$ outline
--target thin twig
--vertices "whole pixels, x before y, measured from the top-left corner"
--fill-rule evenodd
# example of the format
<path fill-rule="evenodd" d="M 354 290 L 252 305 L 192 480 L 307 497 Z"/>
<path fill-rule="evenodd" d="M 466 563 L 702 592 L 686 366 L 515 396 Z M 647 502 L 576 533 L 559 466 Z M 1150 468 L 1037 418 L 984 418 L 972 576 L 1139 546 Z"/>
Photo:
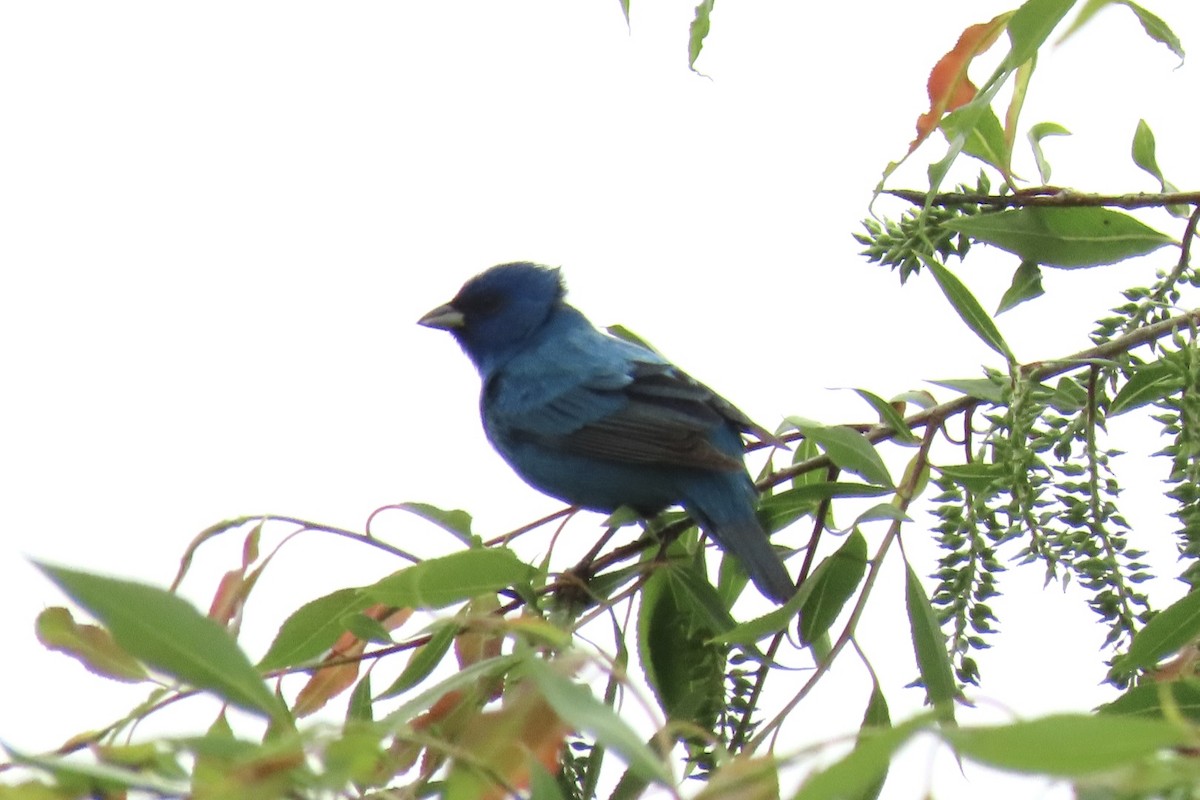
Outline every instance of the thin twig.
<path fill-rule="evenodd" d="M 1116 195 L 1081 193 L 1058 187 L 1039 187 L 1035 189 L 1007 195 L 995 195 L 953 192 L 936 194 L 931 197 L 925 192 L 905 189 L 889 190 L 885 193 L 918 205 L 947 206 L 982 206 L 996 208 L 1042 207 L 1114 207 L 1126 209 L 1161 207 L 1172 205 L 1200 205 L 1200 191 L 1157 193 L 1132 193 Z"/>

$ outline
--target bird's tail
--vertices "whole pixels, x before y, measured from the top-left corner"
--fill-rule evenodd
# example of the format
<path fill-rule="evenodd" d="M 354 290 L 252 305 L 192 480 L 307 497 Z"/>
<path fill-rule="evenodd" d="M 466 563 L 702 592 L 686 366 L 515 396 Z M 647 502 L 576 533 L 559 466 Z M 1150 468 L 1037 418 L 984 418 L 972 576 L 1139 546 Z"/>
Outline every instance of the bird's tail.
<path fill-rule="evenodd" d="M 737 557 L 750 579 L 764 596 L 782 605 L 792 597 L 797 588 L 754 513 L 753 488 L 749 487 L 750 501 L 738 498 L 739 502 L 721 502 L 728 499 L 706 492 L 705 503 L 687 502 L 684 506 L 724 551 Z"/>

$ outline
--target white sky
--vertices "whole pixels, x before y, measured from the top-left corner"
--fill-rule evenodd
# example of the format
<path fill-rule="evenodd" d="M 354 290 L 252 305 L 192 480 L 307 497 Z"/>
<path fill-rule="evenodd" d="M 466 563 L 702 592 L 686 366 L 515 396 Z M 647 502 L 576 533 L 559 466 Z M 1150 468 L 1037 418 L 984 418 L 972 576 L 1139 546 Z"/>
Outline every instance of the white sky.
<path fill-rule="evenodd" d="M 30 557 L 166 585 L 192 536 L 218 519 L 270 511 L 358 529 L 373 508 L 407 499 L 469 509 L 483 534 L 497 534 L 558 507 L 522 484 L 487 447 L 477 422 L 477 377 L 449 338 L 413 323 L 474 273 L 503 260 L 528 259 L 565 267 L 573 301 L 598 324 L 624 323 L 769 427 L 789 413 L 832 422 L 865 420 L 869 411 L 841 386 L 895 394 L 930 378 L 972 376 L 994 356 L 968 334 L 924 275 L 900 291 L 895 276 L 864 262 L 852 237 L 884 165 L 902 155 L 925 103 L 925 76 L 963 28 L 1009 8 L 1011 2 L 719 3 L 697 77 L 685 68 L 689 2 L 635 4 L 629 33 L 616 3 L 146 2 L 7 4 L 0 14 L 0 331 L 5 382 L 0 465 L 0 638 L 8 645 L 0 691 L 0 739 L 31 751 L 108 721 L 144 695 L 98 680 L 34 640 L 34 615 L 64 598 L 27 564 Z M 1182 189 L 1200 186 L 1193 136 L 1197 72 L 1148 39 L 1126 9 L 1115 8 L 1041 62 L 1023 121 L 1063 123 L 1076 136 L 1046 142 L 1057 183 L 1100 192 L 1157 189 L 1129 160 L 1129 143 L 1140 116 L 1155 129 L 1161 166 Z M 1004 635 L 983 659 L 982 710 L 964 721 L 1091 707 L 1105 698 L 1094 652 L 1103 635 L 1077 596 L 1049 590 L 1033 605 L 1000 604 Z M 1141 262 L 1082 275 L 1047 274 L 1048 297 L 1001 317 L 1002 327 L 1021 359 L 1052 358 L 1086 346 L 1087 323 L 1119 300 L 1113 289 L 1148 280 L 1176 256 L 1168 249 Z M 291 608 L 336 587 L 366 583 L 400 566 L 319 536 L 286 547 L 252 602 L 243 641 L 255 657 Z M 801 707 L 784 740 L 793 747 L 854 730 L 868 696 L 862 673 L 847 653 L 816 701 Z M 913 753 L 887 798 L 921 798 L 930 781 L 942 797 L 966 791 L 950 757 Z M 1006 287 L 1016 259 L 990 252 L 960 273 L 990 308 Z M 203 607 L 240 544 L 232 539 L 205 552 L 184 592 Z M 378 528 L 401 546 L 431 555 L 450 545 L 416 520 L 391 515 Z M 1127 512 L 1147 541 L 1169 542 L 1150 475 Z M 865 622 L 876 660 L 908 637 L 903 618 L 878 613 Z M 1200 48 L 1200 6 L 1153 2 L 1188 47 Z M 916 674 L 908 662 L 892 665 L 887 690 L 896 719 L 916 711 L 921 694 L 900 688 Z M 1014 784 L 973 771 L 972 796 L 1008 796 Z M 892 185 L 919 188 L 934 143 Z M 1041 585 L 1038 569 L 1009 574 L 1008 587 Z M 895 573 L 877 589 L 884 607 L 901 596 Z M 596 528 L 578 520 L 570 530 L 582 551 Z M 1024 149 L 1016 168 L 1030 179 L 1037 173 Z M 1154 589 L 1164 599 L 1180 591 L 1167 579 Z M 916 529 L 905 544 L 922 553 Z"/>

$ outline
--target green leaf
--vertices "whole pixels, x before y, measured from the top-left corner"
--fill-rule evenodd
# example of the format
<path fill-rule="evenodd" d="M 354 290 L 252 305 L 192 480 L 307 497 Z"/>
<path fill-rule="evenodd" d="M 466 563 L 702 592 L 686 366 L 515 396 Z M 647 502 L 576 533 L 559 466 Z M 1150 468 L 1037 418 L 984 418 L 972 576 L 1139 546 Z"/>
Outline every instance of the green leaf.
<path fill-rule="evenodd" d="M 306 603 L 290 615 L 280 628 L 266 654 L 259 663 L 258 668 L 265 672 L 298 665 L 308 662 L 324 654 L 346 630 L 346 619 L 370 606 L 372 601 L 356 588 L 344 588 Z"/>
<path fill-rule="evenodd" d="M 803 485 L 763 498 L 758 510 L 758 518 L 768 533 L 773 533 L 786 527 L 797 519 L 815 512 L 823 499 L 835 497 L 877 497 L 891 493 L 888 487 L 846 482 L 823 482 Z"/>
<path fill-rule="evenodd" d="M 1028 207 L 955 218 L 943 223 L 944 227 L 1016 254 L 1024 260 L 1051 267 L 1074 268 L 1113 264 L 1131 257 L 1149 253 L 1173 242 L 1171 238 L 1147 226 L 1128 214 L 1101 207 Z"/>
<path fill-rule="evenodd" d="M 1073 776 L 1110 770 L 1149 758 L 1170 747 L 1183 745 L 1191 741 L 1188 732 L 1163 721 L 1130 716 L 1069 714 L 1061 714 L 1003 725 L 973 728 L 942 729 L 942 735 L 959 754 L 975 761 L 1003 769 L 1046 775 Z"/>
<path fill-rule="evenodd" d="M 630 24 L 630 4 L 631 0 L 618 0 L 627 26 Z"/>
<path fill-rule="evenodd" d="M 1184 378 L 1179 360 L 1175 355 L 1169 355 L 1157 361 L 1135 367 L 1132 375 L 1127 382 L 1123 384 L 1111 401 L 1108 412 L 1110 417 L 1119 415 L 1182 391 L 1184 387 Z"/>
<path fill-rule="evenodd" d="M 1001 481 L 1006 480 L 1010 474 L 1010 468 L 1003 464 L 980 462 L 972 462 L 967 464 L 942 466 L 934 467 L 943 475 L 951 479 L 973 493 L 984 493 Z"/>
<path fill-rule="evenodd" d="M 273 717 L 285 717 L 286 711 L 227 631 L 174 594 L 149 585 L 105 577 L 35 562 L 36 566 L 67 594 L 106 626 L 118 645 L 146 665 L 193 687 L 210 691 L 227 702 L 245 710 Z"/>
<path fill-rule="evenodd" d="M 982 400 L 1001 406 L 1007 402 L 1006 392 L 1004 387 L 991 380 L 985 378 L 973 379 L 947 379 L 928 382 Z"/>
<path fill-rule="evenodd" d="M 868 554 L 866 540 L 856 527 L 838 550 L 821 563 L 806 582 L 814 584 L 811 594 L 800 611 L 800 632 L 802 641 L 808 645 L 827 632 L 862 581 L 866 568 Z"/>
<path fill-rule="evenodd" d="M 989 106 L 981 113 L 972 113 L 972 109 L 965 107 L 948 114 L 941 122 L 942 130 L 949 136 L 964 135 L 963 152 L 992 166 L 1003 174 L 1008 174 L 1011 157 L 1002 127 L 994 112 Z M 968 128 L 963 128 L 967 119 L 974 123 Z"/>
<path fill-rule="evenodd" d="M 955 275 L 943 266 L 932 260 L 926 260 L 926 265 L 933 275 L 944 295 L 961 318 L 974 333 L 991 348 L 1011 362 L 1016 360 L 994 322 L 966 287 Z"/>
<path fill-rule="evenodd" d="M 1161 191 L 1165 193 L 1178 191 L 1178 187 L 1165 178 L 1157 162 L 1155 136 L 1144 119 L 1139 121 L 1134 137 L 1132 147 L 1132 156 L 1136 165 L 1154 177 L 1159 183 Z M 1190 213 L 1190 207 L 1180 204 L 1167 205 L 1167 211 L 1178 218 L 1187 218 Z"/>
<path fill-rule="evenodd" d="M 482 660 L 459 670 L 440 682 L 417 693 L 389 713 L 386 718 L 379 723 L 381 730 L 397 730 L 406 729 L 413 717 L 429 708 L 448 692 L 477 690 L 479 686 L 488 684 L 497 677 L 537 656 L 527 652 L 522 654 L 510 654 Z"/>
<path fill-rule="evenodd" d="M 1011 43 L 1011 49 L 1003 65 L 1004 69 L 1015 69 L 1025 62 L 1034 57 L 1054 29 L 1074 4 L 1075 0 L 1026 0 L 1009 21 L 1008 26 L 1008 33 Z"/>
<path fill-rule="evenodd" d="M 441 662 L 452 645 L 458 630 L 458 625 L 448 622 L 441 625 L 431 636 L 428 642 L 414 650 L 402 672 L 387 690 L 380 695 L 379 699 L 386 699 L 400 694 L 425 680 Z"/>
<path fill-rule="evenodd" d="M 1014 273 L 1011 285 L 1002 297 L 996 311 L 997 315 L 1013 308 L 1026 301 L 1043 295 L 1042 278 L 1038 263 L 1023 260 Z"/>
<path fill-rule="evenodd" d="M 1039 174 L 1040 182 L 1044 185 L 1049 183 L 1051 175 L 1051 167 L 1044 154 L 1041 144 L 1042 139 L 1051 136 L 1063 136 L 1070 135 L 1070 131 L 1061 125 L 1053 122 L 1042 122 L 1032 126 L 1028 134 L 1028 138 Z"/>
<path fill-rule="evenodd" d="M 25 754 L 5 746 L 13 763 L 35 767 L 49 773 L 65 786 L 79 788 L 79 794 L 13 794 L 14 798 L 29 797 L 39 799 L 83 796 L 92 797 L 120 797 L 125 795 L 124 789 L 145 791 L 152 796 L 169 797 L 183 797 L 189 795 L 189 788 L 187 784 L 149 773 L 140 769 L 133 769 L 100 763 L 90 763 L 63 757 Z M 0 786 L 0 796 L 4 796 L 4 786 Z"/>
<path fill-rule="evenodd" d="M 634 773 L 647 780 L 671 787 L 674 783 L 669 768 L 640 738 L 636 732 L 611 708 L 598 700 L 587 687 L 571 680 L 560 672 L 551 664 L 537 658 L 529 658 L 524 663 L 525 673 L 537 686 L 543 697 L 559 717 L 573 729 L 589 733 L 600 743 L 619 755 Z"/>
<path fill-rule="evenodd" d="M 878 730 L 861 731 L 854 749 L 843 758 L 826 768 L 810 775 L 793 796 L 794 800 L 845 800 L 869 797 L 873 787 L 885 777 L 891 758 L 912 736 L 925 727 L 927 720 L 923 715 L 897 727 Z"/>
<path fill-rule="evenodd" d="M 1126 673 L 1139 669 L 1148 669 L 1165 657 L 1177 652 L 1200 635 L 1200 590 L 1193 590 L 1186 595 L 1151 618 L 1143 628 L 1135 634 L 1128 651 L 1114 662 L 1113 669 L 1114 673 Z"/>
<path fill-rule="evenodd" d="M 915 655 L 923 684 L 938 717 L 943 722 L 954 722 L 954 702 L 957 690 L 945 637 L 920 580 L 910 565 L 906 565 L 906 603 L 911 629 Z"/>
<path fill-rule="evenodd" d="M 864 738 L 879 730 L 891 728 L 891 720 L 887 702 L 878 684 L 874 684 L 870 698 L 859 731 L 857 742 L 861 742 Z M 860 794 L 856 795 L 856 800 L 876 800 L 881 793 L 886 780 L 887 768 L 886 764 L 883 773 L 875 783 Z"/>
<path fill-rule="evenodd" d="M 474 537 L 471 532 L 472 516 L 464 510 L 445 510 L 429 504 L 416 502 L 405 502 L 397 505 L 396 508 L 412 513 L 425 519 L 452 534 L 469 547 L 474 545 Z"/>
<path fill-rule="evenodd" d="M 378 602 L 399 607 L 434 609 L 444 607 L 479 595 L 528 582 L 534 574 L 534 569 L 520 560 L 511 550 L 504 548 L 464 550 L 441 558 L 430 559 L 399 571 L 361 590 L 365 595 Z"/>
<path fill-rule="evenodd" d="M 1052 406 L 1061 413 L 1068 414 L 1081 409 L 1087 404 L 1088 398 L 1087 392 L 1077 379 L 1063 376 L 1059 381 L 1049 401 Z"/>
<path fill-rule="evenodd" d="M 1194 723 L 1200 722 L 1200 681 L 1192 678 L 1172 681 L 1155 681 L 1132 687 L 1115 700 L 1098 708 L 1098 713 L 1107 714 L 1128 715 L 1163 718 L 1164 692 L 1167 696 L 1166 701 L 1185 718 Z"/>
<path fill-rule="evenodd" d="M 695 723 L 705 730 L 712 728 L 724 703 L 724 651 L 710 642 L 712 635 L 733 626 L 729 625 L 714 631 L 707 615 L 697 610 L 697 605 L 676 579 L 674 570 L 657 570 L 647 581 L 642 591 L 637 624 L 637 647 L 646 677 L 668 719 Z"/>
<path fill-rule="evenodd" d="M 1165 45 L 1182 61 L 1186 56 L 1180 40 L 1171 29 L 1163 20 L 1131 0 L 1116 0 L 1121 4 L 1129 8 L 1136 15 L 1144 30 L 1153 40 Z"/>
<path fill-rule="evenodd" d="M 871 405 L 879 416 L 881 424 L 886 425 L 897 433 L 894 441 L 903 444 L 918 444 L 921 440 L 914 435 L 901 414 L 892 403 L 865 389 L 855 389 L 854 391 Z"/>
<path fill-rule="evenodd" d="M 710 17 L 714 4 L 714 0 L 702 0 L 695 8 L 695 16 L 689 28 L 689 40 L 688 45 L 689 69 L 695 70 L 695 63 L 698 58 L 703 47 L 704 41 L 710 30 Z"/>
<path fill-rule="evenodd" d="M 348 703 L 346 719 L 348 723 L 354 721 L 362 721 L 369 722 L 373 721 L 373 709 L 370 676 L 369 670 L 358 682 L 352 692 Z"/>
<path fill-rule="evenodd" d="M 857 516 L 853 525 L 857 526 L 867 522 L 883 520 L 902 522 L 912 522 L 911 518 L 897 506 L 893 503 L 884 502 L 874 505 Z"/>
<path fill-rule="evenodd" d="M 1144 119 L 1140 119 L 1136 128 L 1131 149 L 1134 163 L 1140 168 L 1155 178 L 1165 190 L 1166 181 L 1157 163 L 1156 156 L 1156 141 L 1152 131 Z"/>
<path fill-rule="evenodd" d="M 749 645 L 765 637 L 773 635 L 789 625 L 814 591 L 815 585 L 813 581 L 806 580 L 788 602 L 766 614 L 739 624 L 728 630 L 713 637 L 711 641 L 715 643 Z"/>
<path fill-rule="evenodd" d="M 123 682 L 141 682 L 149 677 L 139 662 L 114 642 L 108 632 L 97 626 L 76 623 L 68 609 L 57 607 L 43 609 L 36 619 L 35 628 L 38 640 L 49 650 L 62 652 L 79 661 L 90 671 L 100 676 Z"/>
<path fill-rule="evenodd" d="M 861 434 L 847 426 L 827 426 L 814 421 L 792 416 L 786 420 L 807 437 L 816 442 L 825 452 L 833 463 L 844 470 L 853 473 L 874 484 L 890 487 L 894 485 L 885 465 L 872 444 Z"/>

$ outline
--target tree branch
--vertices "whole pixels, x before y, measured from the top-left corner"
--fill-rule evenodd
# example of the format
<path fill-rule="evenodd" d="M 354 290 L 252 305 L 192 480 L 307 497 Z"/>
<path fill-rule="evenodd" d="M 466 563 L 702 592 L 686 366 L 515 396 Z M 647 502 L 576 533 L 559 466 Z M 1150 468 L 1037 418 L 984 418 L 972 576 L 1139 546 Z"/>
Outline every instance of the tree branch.
<path fill-rule="evenodd" d="M 973 193 L 942 193 L 931 196 L 924 192 L 904 189 L 886 190 L 885 193 L 918 205 L 929 205 L 942 207 L 967 205 L 997 208 L 1041 207 L 1095 207 L 1099 206 L 1131 209 L 1180 205 L 1200 205 L 1200 191 L 1157 193 L 1133 193 L 1117 195 L 1107 195 L 1077 192 L 1059 187 L 1038 187 L 1008 195 L 992 195 Z"/>

